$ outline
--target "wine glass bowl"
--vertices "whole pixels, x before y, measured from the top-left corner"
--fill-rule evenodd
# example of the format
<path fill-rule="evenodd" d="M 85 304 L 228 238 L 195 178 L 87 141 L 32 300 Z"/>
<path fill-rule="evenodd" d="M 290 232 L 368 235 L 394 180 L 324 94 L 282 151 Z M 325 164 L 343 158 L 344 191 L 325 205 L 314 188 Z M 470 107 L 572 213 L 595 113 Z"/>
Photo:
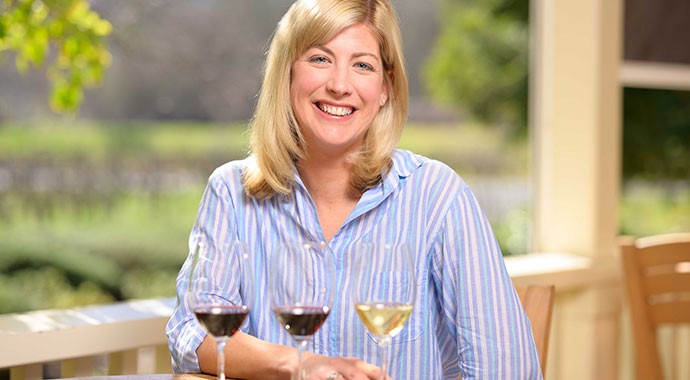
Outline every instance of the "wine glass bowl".
<path fill-rule="evenodd" d="M 378 302 L 370 304 L 357 304 L 355 308 L 360 319 L 371 333 L 376 336 L 381 340 L 394 337 L 402 330 L 413 309 L 413 305 L 394 302 Z"/>
<path fill-rule="evenodd" d="M 236 333 L 245 320 L 249 313 L 249 307 L 242 305 L 243 306 L 228 305 L 224 306 L 204 305 L 194 306 L 194 313 L 199 322 L 205 329 L 208 333 L 214 337 L 230 337 Z"/>
<path fill-rule="evenodd" d="M 312 242 L 282 242 L 271 256 L 269 289 L 272 308 L 279 323 L 297 344 L 299 354 L 297 374 L 297 380 L 302 379 L 302 357 L 308 343 L 326 320 L 330 312 L 334 297 L 332 282 L 335 272 L 332 254 L 324 243 Z"/>
<path fill-rule="evenodd" d="M 249 253 L 245 243 L 237 241 L 222 244 L 218 243 L 212 244 L 201 238 L 197 238 L 194 244 L 188 279 L 188 289 L 187 296 L 189 305 L 197 320 L 203 328 L 213 339 L 217 346 L 218 379 L 225 380 L 225 372 L 224 349 L 228 339 L 238 332 L 249 315 L 254 299 L 254 284 Z M 227 289 L 239 289 L 236 293 L 227 294 Z"/>
<path fill-rule="evenodd" d="M 327 306 L 310 306 L 306 307 L 296 306 L 278 306 L 273 309 L 276 316 L 285 330 L 291 335 L 298 338 L 311 336 L 316 333 L 321 326 L 325 321 L 330 311 Z"/>
<path fill-rule="evenodd" d="M 358 316 L 368 331 L 374 336 L 379 347 L 381 358 L 382 378 L 386 377 L 387 357 L 387 347 L 391 340 L 402 331 L 413 310 L 416 296 L 416 279 L 414 263 L 414 259 L 409 245 L 405 243 L 359 243 L 354 253 L 355 263 L 355 278 L 353 291 L 354 305 Z"/>

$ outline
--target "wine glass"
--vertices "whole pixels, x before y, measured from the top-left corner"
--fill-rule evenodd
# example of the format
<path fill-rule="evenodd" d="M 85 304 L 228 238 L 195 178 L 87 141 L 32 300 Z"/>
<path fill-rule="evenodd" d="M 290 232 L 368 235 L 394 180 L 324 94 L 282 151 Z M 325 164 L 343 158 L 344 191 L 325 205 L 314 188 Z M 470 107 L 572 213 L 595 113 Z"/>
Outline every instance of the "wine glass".
<path fill-rule="evenodd" d="M 270 296 L 273 311 L 283 328 L 292 336 L 298 347 L 298 367 L 295 380 L 303 379 L 302 366 L 303 354 L 312 337 L 324 323 L 331 309 L 334 297 L 332 282 L 335 272 L 332 254 L 325 243 L 311 242 L 282 242 L 271 257 L 270 268 L 271 276 L 269 282 Z"/>
<path fill-rule="evenodd" d="M 217 346 L 218 380 L 225 380 L 225 362 L 224 349 L 229 338 L 237 332 L 247 318 L 254 300 L 254 286 L 253 275 L 250 258 L 246 244 L 240 241 L 235 241 L 225 244 L 210 244 L 205 239 L 199 238 L 195 240 L 189 278 L 188 302 L 198 321 L 208 334 L 212 336 Z M 226 289 L 238 289 L 237 293 L 228 293 Z"/>
<path fill-rule="evenodd" d="M 416 283 L 414 261 L 409 245 L 405 243 L 390 244 L 386 243 L 362 243 L 357 245 L 355 252 L 355 278 L 353 294 L 356 312 L 364 325 L 375 338 L 378 345 L 381 358 L 382 380 L 386 376 L 388 357 L 388 347 L 391 339 L 401 332 L 413 309 L 416 295 Z"/>

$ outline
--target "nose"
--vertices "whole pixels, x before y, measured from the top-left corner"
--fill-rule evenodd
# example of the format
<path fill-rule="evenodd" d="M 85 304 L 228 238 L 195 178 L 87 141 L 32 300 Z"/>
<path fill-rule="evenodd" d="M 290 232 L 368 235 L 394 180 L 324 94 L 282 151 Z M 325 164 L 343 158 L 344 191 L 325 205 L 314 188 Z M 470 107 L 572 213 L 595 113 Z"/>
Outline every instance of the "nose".
<path fill-rule="evenodd" d="M 342 96 L 351 93 L 351 86 L 349 80 L 349 74 L 346 67 L 334 67 L 326 84 L 326 89 L 331 93 L 335 95 Z"/>

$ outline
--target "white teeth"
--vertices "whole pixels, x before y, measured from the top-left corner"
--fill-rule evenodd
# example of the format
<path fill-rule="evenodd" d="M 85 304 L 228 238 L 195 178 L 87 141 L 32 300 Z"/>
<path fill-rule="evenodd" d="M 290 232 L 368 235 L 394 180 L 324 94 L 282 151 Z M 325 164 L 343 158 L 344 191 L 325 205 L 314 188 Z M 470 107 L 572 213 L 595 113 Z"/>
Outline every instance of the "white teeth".
<path fill-rule="evenodd" d="M 326 105 L 319 103 L 318 106 L 322 111 L 334 116 L 345 116 L 349 115 L 354 112 L 353 108 L 349 107 L 339 107 Z"/>

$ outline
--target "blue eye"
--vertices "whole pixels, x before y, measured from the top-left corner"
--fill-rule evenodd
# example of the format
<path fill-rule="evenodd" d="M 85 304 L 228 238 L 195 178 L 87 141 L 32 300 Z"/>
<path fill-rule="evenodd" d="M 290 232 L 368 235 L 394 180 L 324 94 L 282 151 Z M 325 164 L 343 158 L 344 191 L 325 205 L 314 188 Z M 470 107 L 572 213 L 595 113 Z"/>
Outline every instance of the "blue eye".
<path fill-rule="evenodd" d="M 368 71 L 375 71 L 375 68 L 371 65 L 367 63 L 361 62 L 355 64 L 355 67 L 361 70 Z"/>
<path fill-rule="evenodd" d="M 323 56 L 314 56 L 309 59 L 309 62 L 314 63 L 326 63 L 330 62 L 327 57 Z"/>

